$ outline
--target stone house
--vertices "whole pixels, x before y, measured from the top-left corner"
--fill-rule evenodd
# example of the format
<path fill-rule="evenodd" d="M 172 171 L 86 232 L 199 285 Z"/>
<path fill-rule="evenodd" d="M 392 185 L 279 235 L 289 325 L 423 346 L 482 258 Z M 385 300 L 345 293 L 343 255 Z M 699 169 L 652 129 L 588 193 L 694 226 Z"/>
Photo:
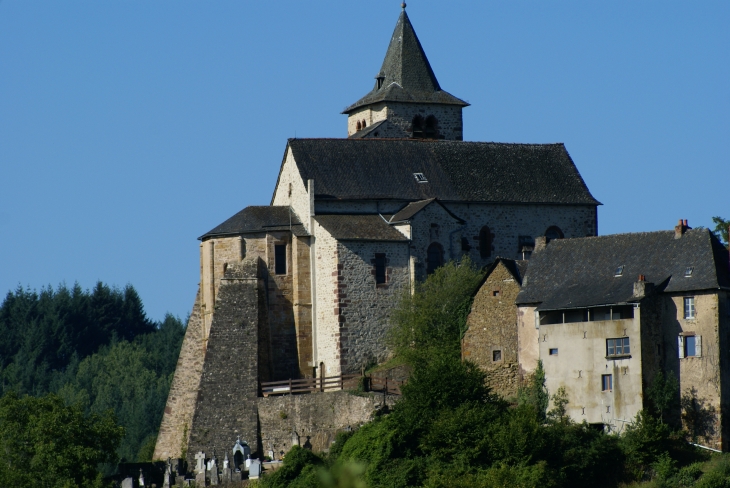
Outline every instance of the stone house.
<path fill-rule="evenodd" d="M 176 457 L 224 438 L 233 440 L 244 431 L 250 440 L 257 436 L 254 416 L 228 414 L 224 421 L 221 411 L 234 408 L 255 412 L 259 382 L 328 376 L 357 372 L 364 366 L 389 358 L 385 340 L 392 308 L 399 296 L 443 263 L 468 257 L 480 266 L 491 265 L 497 255 L 516 259 L 540 237 L 567 238 L 597 235 L 597 201 L 589 191 L 563 144 L 511 144 L 463 141 L 462 109 L 469 104 L 442 90 L 404 9 L 400 16 L 372 91 L 347 108 L 347 139 L 288 139 L 269 206 L 249 206 L 200 237 L 200 282 L 155 448 L 155 458 Z"/>
<path fill-rule="evenodd" d="M 565 387 L 569 402 L 567 409 L 574 421 L 605 425 L 610 430 L 619 431 L 648 405 L 647 391 L 659 371 L 678 378 L 681 395 L 700 411 L 693 413 L 703 418 L 702 425 L 686 425 L 704 445 L 728 451 L 730 436 L 730 355 L 730 272 L 727 251 L 708 229 L 690 229 L 684 220 L 674 230 L 557 240 L 544 244 L 538 242 L 515 303 L 518 309 L 518 342 L 521 346 L 520 367 L 527 371 L 534 370 L 538 356 L 543 361 L 548 391 L 553 393 L 561 386 Z"/>
<path fill-rule="evenodd" d="M 466 322 L 467 328 L 462 341 L 462 358 L 474 362 L 487 373 L 487 381 L 492 390 L 505 398 L 515 398 L 522 376 L 519 367 L 519 354 L 517 312 L 515 301 L 520 291 L 523 277 L 529 261 L 498 258 L 487 269 L 483 281 L 473 299 L 472 306 Z"/>

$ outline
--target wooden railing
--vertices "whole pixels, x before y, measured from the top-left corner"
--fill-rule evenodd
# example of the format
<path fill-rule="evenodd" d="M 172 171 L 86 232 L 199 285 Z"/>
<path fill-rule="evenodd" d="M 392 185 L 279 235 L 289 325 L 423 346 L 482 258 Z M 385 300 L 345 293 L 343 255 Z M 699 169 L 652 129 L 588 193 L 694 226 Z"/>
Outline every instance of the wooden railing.
<path fill-rule="evenodd" d="M 263 396 L 314 392 L 321 391 L 355 389 L 362 387 L 364 391 L 379 392 L 386 394 L 401 395 L 400 388 L 403 382 L 376 377 L 354 374 L 342 375 L 319 378 L 293 379 L 260 383 L 261 392 Z"/>

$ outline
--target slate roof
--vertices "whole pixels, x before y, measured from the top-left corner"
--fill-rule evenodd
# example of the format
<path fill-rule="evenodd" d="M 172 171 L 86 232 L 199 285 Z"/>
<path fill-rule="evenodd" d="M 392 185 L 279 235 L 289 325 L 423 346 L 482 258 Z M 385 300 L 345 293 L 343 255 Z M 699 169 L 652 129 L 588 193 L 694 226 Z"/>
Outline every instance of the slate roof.
<path fill-rule="evenodd" d="M 441 89 L 433 71 L 405 10 L 404 9 L 399 18 L 394 31 L 381 68 L 376 78 L 380 76 L 385 77 L 379 89 L 377 81 L 372 91 L 356 102 L 345 109 L 342 113 L 346 114 L 360 107 L 382 101 L 393 101 L 411 103 L 432 103 L 465 106 L 470 104 L 446 92 Z"/>
<path fill-rule="evenodd" d="M 295 213 L 291 211 L 289 206 L 249 206 L 244 209 L 203 235 L 198 239 L 203 240 L 207 238 L 280 230 L 291 230 L 294 235 L 301 236 L 308 235 Z"/>
<path fill-rule="evenodd" d="M 339 215 L 318 215 L 313 218 L 336 239 L 341 240 L 395 241 L 402 241 L 407 242 L 408 238 L 384 221 L 382 217 L 378 215 Z"/>
<path fill-rule="evenodd" d="M 611 235 L 595 237 L 553 240 L 544 249 L 532 254 L 522 289 L 516 300 L 517 305 L 539 303 L 538 310 L 549 310 L 626 303 L 633 299 L 633 286 L 641 273 L 661 291 L 671 293 L 689 292 L 730 287 L 730 271 L 728 267 L 728 253 L 707 228 L 688 230 L 680 239 L 675 239 L 675 231 L 665 231 Z M 692 277 L 684 277 L 687 267 L 693 267 Z M 624 266 L 622 275 L 617 277 L 615 273 L 619 266 Z"/>
<path fill-rule="evenodd" d="M 315 179 L 315 199 L 388 199 L 417 201 L 437 197 L 440 201 L 600 205 L 590 193 L 563 144 L 514 144 L 434 140 L 394 139 L 290 139 L 289 144 L 303 180 Z M 424 173 L 429 183 L 418 183 L 413 176 L 416 172 Z"/>
<path fill-rule="evenodd" d="M 466 221 L 458 217 L 445 207 L 435 198 L 429 199 L 410 203 L 389 218 L 387 221 L 392 223 L 399 222 L 411 219 L 412 217 L 432 203 L 436 202 L 439 205 L 450 215 L 456 220 L 462 223 Z"/>

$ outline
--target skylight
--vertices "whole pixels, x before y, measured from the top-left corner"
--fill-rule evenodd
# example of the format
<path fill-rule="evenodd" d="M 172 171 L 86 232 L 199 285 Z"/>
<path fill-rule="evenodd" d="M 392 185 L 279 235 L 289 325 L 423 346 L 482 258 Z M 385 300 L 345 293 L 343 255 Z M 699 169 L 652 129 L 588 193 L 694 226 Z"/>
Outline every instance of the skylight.
<path fill-rule="evenodd" d="M 413 173 L 413 174 L 415 178 L 418 183 L 427 183 L 428 181 L 424 174 L 422 173 Z"/>
<path fill-rule="evenodd" d="M 624 269 L 624 265 L 621 265 L 616 268 L 614 275 L 616 277 L 622 276 Z"/>
<path fill-rule="evenodd" d="M 684 276 L 687 277 L 691 277 L 693 272 L 694 267 L 687 267 L 685 270 Z"/>

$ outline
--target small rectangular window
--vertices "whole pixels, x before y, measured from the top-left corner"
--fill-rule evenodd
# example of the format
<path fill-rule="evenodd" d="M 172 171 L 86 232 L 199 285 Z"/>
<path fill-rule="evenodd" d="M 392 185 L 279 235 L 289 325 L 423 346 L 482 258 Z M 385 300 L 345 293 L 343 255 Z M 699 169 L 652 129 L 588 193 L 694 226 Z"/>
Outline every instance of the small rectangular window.
<path fill-rule="evenodd" d="M 684 319 L 695 319 L 695 304 L 694 297 L 684 297 Z"/>
<path fill-rule="evenodd" d="M 612 391 L 612 377 L 611 373 L 606 375 L 602 375 L 602 391 Z"/>
<path fill-rule="evenodd" d="M 549 355 L 558 355 L 558 348 L 550 348 L 549 351 Z"/>
<path fill-rule="evenodd" d="M 685 357 L 693 357 L 697 355 L 696 340 L 696 336 L 687 336 L 684 338 L 685 348 Z"/>
<path fill-rule="evenodd" d="M 492 292 L 492 296 L 494 297 L 498 297 L 500 296 L 500 292 L 499 290 L 495 290 Z"/>
<path fill-rule="evenodd" d="M 686 277 L 691 277 L 693 272 L 693 267 L 686 267 L 684 275 Z"/>
<path fill-rule="evenodd" d="M 375 274 L 376 284 L 386 284 L 386 261 L 385 254 L 375 254 Z"/>
<path fill-rule="evenodd" d="M 493 362 L 498 362 L 502 360 L 502 351 L 500 350 L 494 350 L 493 353 Z"/>
<path fill-rule="evenodd" d="M 616 277 L 622 276 L 623 274 L 624 269 L 624 265 L 621 265 L 616 268 L 614 275 Z"/>
<path fill-rule="evenodd" d="M 623 338 L 617 338 L 607 339 L 606 344 L 607 356 L 625 356 L 630 354 L 630 340 L 627 336 Z"/>
<path fill-rule="evenodd" d="M 418 183 L 426 183 L 428 182 L 427 179 L 423 173 L 413 173 L 414 177 Z"/>
<path fill-rule="evenodd" d="M 275 274 L 279 275 L 283 275 L 287 273 L 286 252 L 286 243 L 281 245 L 275 245 Z"/>

